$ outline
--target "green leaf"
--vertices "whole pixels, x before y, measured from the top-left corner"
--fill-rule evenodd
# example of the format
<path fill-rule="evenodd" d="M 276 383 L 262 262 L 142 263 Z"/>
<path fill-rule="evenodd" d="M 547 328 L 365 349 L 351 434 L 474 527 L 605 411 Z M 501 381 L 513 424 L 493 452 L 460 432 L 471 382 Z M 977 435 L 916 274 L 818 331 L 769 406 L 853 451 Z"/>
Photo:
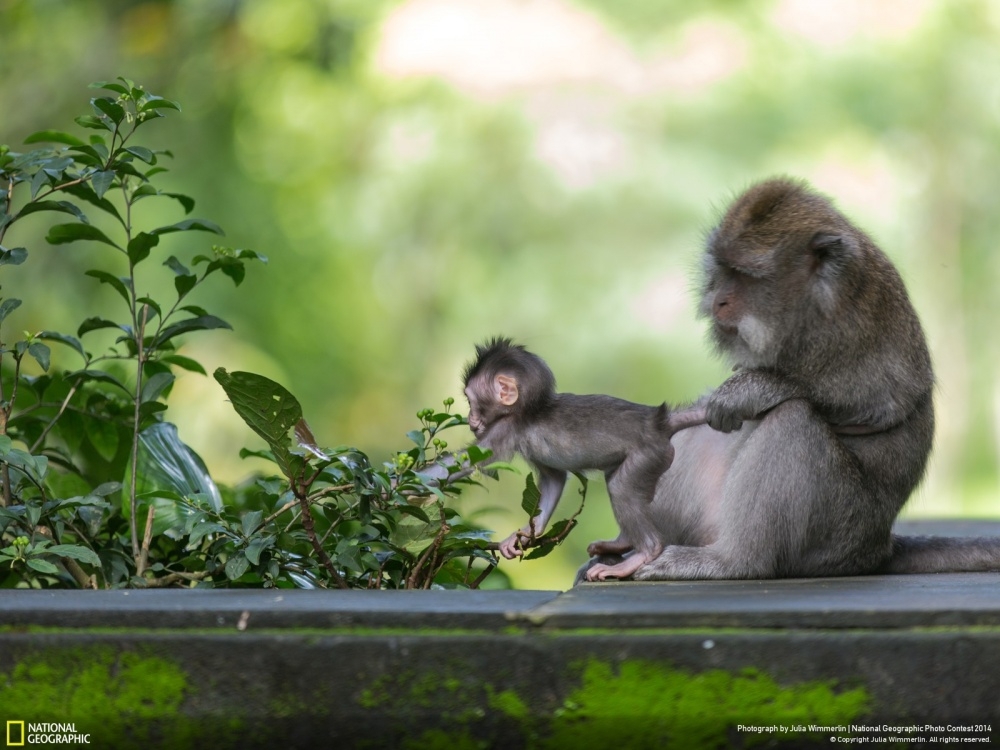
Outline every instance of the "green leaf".
<path fill-rule="evenodd" d="M 75 122 L 79 125 L 85 128 L 106 130 L 113 132 L 113 127 L 102 118 L 91 115 L 87 115 L 83 116 L 75 117 Z"/>
<path fill-rule="evenodd" d="M 120 124 L 125 117 L 125 109 L 113 99 L 109 97 L 98 97 L 91 100 L 95 108 L 108 117 L 116 124 Z"/>
<path fill-rule="evenodd" d="M 162 310 L 158 302 L 152 298 L 147 296 L 137 298 L 137 302 L 141 303 L 146 306 L 155 313 L 156 316 L 162 317 Z M 147 323 L 152 317 L 147 311 L 146 315 Z M 143 312 L 140 308 L 140 317 L 142 316 Z"/>
<path fill-rule="evenodd" d="M 105 271 L 97 269 L 93 269 L 85 272 L 85 274 L 97 279 L 102 283 L 108 284 L 114 288 L 120 294 L 127 304 L 131 304 L 131 296 L 125 282 L 130 281 L 126 278 L 117 277 Z"/>
<path fill-rule="evenodd" d="M 76 223 L 54 225 L 50 229 L 46 239 L 51 245 L 64 244 L 80 240 L 88 240 L 101 242 L 117 248 L 122 249 L 99 229 L 89 224 Z"/>
<path fill-rule="evenodd" d="M 260 564 L 260 557 L 263 551 L 275 544 L 275 537 L 269 536 L 267 537 L 255 537 L 250 541 L 245 550 L 245 554 L 248 560 L 255 566 Z"/>
<path fill-rule="evenodd" d="M 91 317 L 84 320 L 78 328 L 77 335 L 81 337 L 90 331 L 109 328 L 115 328 L 123 330 L 119 324 L 109 320 L 97 317 Z"/>
<path fill-rule="evenodd" d="M 159 420 L 149 419 L 155 415 L 163 412 L 167 410 L 167 405 L 158 401 L 147 401 L 141 404 L 139 411 L 140 421 L 143 421 L 143 428 L 151 426 Z"/>
<path fill-rule="evenodd" d="M 113 460 L 117 452 L 119 443 L 119 435 L 117 427 L 113 424 L 100 418 L 95 418 L 87 421 L 86 430 L 89 440 L 100 456 L 109 462 Z"/>
<path fill-rule="evenodd" d="M 72 156 L 66 155 L 61 152 L 57 154 L 42 160 L 39 163 L 42 169 L 52 178 L 56 178 L 63 174 L 65 170 L 72 166 L 75 160 Z"/>
<path fill-rule="evenodd" d="M 36 335 L 36 338 L 45 340 L 56 341 L 63 343 L 73 348 L 87 361 L 87 355 L 81 343 L 78 338 L 52 331 L 44 331 Z"/>
<path fill-rule="evenodd" d="M 124 222 L 116 207 L 109 201 L 102 197 L 98 197 L 92 187 L 88 184 L 83 183 L 71 186 L 64 189 L 64 191 L 99 208 L 112 216 L 116 219 L 124 226 Z"/>
<path fill-rule="evenodd" d="M 201 458 L 179 438 L 176 425 L 159 421 L 143 429 L 139 434 L 138 458 L 136 462 L 136 497 L 148 498 L 155 507 L 154 534 L 165 534 L 180 539 L 193 511 L 179 499 L 187 497 L 192 502 L 218 512 L 222 509 L 222 499 Z M 127 519 L 131 512 L 129 498 L 131 491 L 132 460 L 131 456 L 123 473 L 122 512 Z M 139 519 L 143 518 L 146 513 L 140 512 Z M 154 405 L 148 402 L 144 407 Z"/>
<path fill-rule="evenodd" d="M 139 109 L 140 112 L 147 112 L 154 109 L 167 108 L 180 111 L 181 107 L 178 103 L 155 95 L 149 94 L 146 102 L 141 105 Z"/>
<path fill-rule="evenodd" d="M 156 163 L 156 156 L 150 149 L 139 146 L 132 146 L 124 149 L 124 150 L 148 164 L 152 165 Z"/>
<path fill-rule="evenodd" d="M 260 510 L 254 510 L 245 514 L 241 520 L 243 535 L 247 537 L 251 536 L 253 533 L 260 525 L 263 515 Z"/>
<path fill-rule="evenodd" d="M 288 478 L 295 478 L 300 460 L 291 454 L 289 433 L 302 417 L 301 405 L 289 391 L 279 384 L 263 376 L 245 372 L 227 373 L 225 369 L 219 367 L 213 375 L 227 394 L 235 410 L 251 429 L 266 441 L 274 454 L 277 463 Z"/>
<path fill-rule="evenodd" d="M 127 250 L 128 256 L 132 265 L 136 265 L 148 257 L 152 248 L 158 245 L 159 241 L 159 237 L 157 235 L 141 232 L 128 243 Z"/>
<path fill-rule="evenodd" d="M 170 256 L 163 264 L 167 266 L 177 275 L 174 282 L 178 295 L 178 299 L 182 299 L 197 283 L 197 277 L 174 256 Z"/>
<path fill-rule="evenodd" d="M 194 546 L 206 535 L 212 533 L 224 533 L 227 531 L 226 527 L 214 522 L 202 522 L 195 525 L 191 531 L 188 542 L 188 546 Z"/>
<path fill-rule="evenodd" d="M 183 194 L 169 192 L 165 192 L 161 194 L 179 201 L 184 209 L 185 214 L 189 214 L 195 207 L 195 200 Z M 147 172 L 147 177 L 150 175 Z"/>
<path fill-rule="evenodd" d="M 71 147 L 70 150 L 82 155 L 89 157 L 89 164 L 99 170 L 103 169 L 110 159 L 110 154 L 102 137 L 97 135 L 91 135 L 91 144 L 77 147 Z M 78 155 L 77 160 L 87 164 L 88 160 L 80 159 Z"/>
<path fill-rule="evenodd" d="M 96 488 L 91 490 L 91 494 L 101 497 L 107 497 L 107 496 L 121 491 L 122 487 L 121 483 L 112 481 L 103 483 Z"/>
<path fill-rule="evenodd" d="M 265 255 L 249 249 L 239 249 L 236 253 L 236 257 L 241 260 L 255 260 L 264 264 L 268 264 L 268 257 Z"/>
<path fill-rule="evenodd" d="M 200 330 L 231 329 L 231 325 L 216 316 L 208 315 L 187 319 L 171 325 L 162 330 L 153 340 L 152 348 L 157 348 L 167 341 L 179 335 Z"/>
<path fill-rule="evenodd" d="M 250 563 L 245 554 L 241 550 L 228 560 L 225 567 L 225 571 L 226 575 L 229 580 L 237 580 L 248 570 Z"/>
<path fill-rule="evenodd" d="M 577 524 L 576 520 L 564 519 L 551 526 L 553 527 L 539 540 L 543 542 L 525 554 L 523 559 L 528 560 L 539 559 L 548 555 L 557 546 L 559 542 L 554 540 L 554 538 L 565 533 L 568 534 Z"/>
<path fill-rule="evenodd" d="M 82 381 L 87 380 L 108 383 L 117 387 L 124 391 L 130 398 L 134 393 L 129 389 L 119 380 L 110 374 L 100 370 L 93 370 L 87 369 L 68 374 L 66 379 L 80 377 Z"/>
<path fill-rule="evenodd" d="M 541 495 L 534 478 L 533 474 L 529 473 L 526 478 L 525 487 L 522 494 L 521 508 L 528 514 L 529 518 L 533 518 L 539 514 L 540 510 L 540 503 Z"/>
<path fill-rule="evenodd" d="M 94 173 L 92 177 L 91 183 L 94 191 L 98 199 L 102 199 L 104 195 L 111 186 L 116 176 L 115 171 L 109 170 L 102 170 Z"/>
<path fill-rule="evenodd" d="M 197 361 L 191 358 L 175 354 L 170 355 L 162 356 L 159 361 L 174 365 L 188 371 L 199 373 L 203 375 L 208 375 L 203 366 Z"/>
<path fill-rule="evenodd" d="M 59 573 L 58 568 L 53 564 L 45 560 L 35 557 L 33 557 L 26 560 L 27 566 L 41 573 L 55 575 Z"/>
<path fill-rule="evenodd" d="M 402 504 L 397 507 L 399 512 L 416 518 L 424 523 L 429 524 L 432 522 L 426 512 L 419 507 L 406 504 Z"/>
<path fill-rule="evenodd" d="M 177 276 L 174 280 L 174 284 L 178 295 L 178 299 L 181 299 L 189 293 L 197 284 L 197 277 L 193 275 L 189 276 Z"/>
<path fill-rule="evenodd" d="M 0 323 L 15 309 L 19 307 L 22 303 L 20 299 L 13 298 L 9 298 L 0 302 Z"/>
<path fill-rule="evenodd" d="M 220 235 L 225 235 L 224 231 L 217 225 L 210 221 L 202 219 L 188 219 L 168 226 L 162 227 L 153 230 L 153 234 L 159 235 L 183 231 L 192 231 L 197 230 L 211 232 Z"/>
<path fill-rule="evenodd" d="M 179 261 L 175 256 L 171 255 L 164 261 L 164 265 L 171 269 L 176 275 L 185 276 L 193 275 L 190 270 Z"/>
<path fill-rule="evenodd" d="M 113 82 L 100 81 L 89 84 L 88 88 L 95 89 L 107 89 L 126 96 L 130 93 L 128 88 L 126 88 L 120 84 Z"/>
<path fill-rule="evenodd" d="M 10 249 L 0 247 L 0 265 L 19 265 L 26 260 L 27 254 L 26 248 L 21 247 Z"/>
<path fill-rule="evenodd" d="M 470 463 L 477 464 L 489 458 L 494 454 L 490 449 L 484 449 L 477 445 L 471 443 L 466 450 Z"/>
<path fill-rule="evenodd" d="M 221 265 L 220 268 L 224 274 L 233 280 L 235 286 L 239 286 L 244 279 L 246 271 L 244 265 L 238 261 L 227 263 Z"/>
<path fill-rule="evenodd" d="M 86 547 L 79 545 L 60 544 L 46 548 L 46 553 L 53 554 L 60 557 L 69 558 L 97 566 L 101 565 L 100 559 L 94 551 Z"/>
<path fill-rule="evenodd" d="M 61 131 L 48 129 L 35 132 L 27 137 L 24 141 L 25 144 L 44 142 L 61 143 L 72 146 L 78 146 L 85 145 L 83 141 L 72 135 Z"/>
<path fill-rule="evenodd" d="M 50 350 L 48 346 L 39 342 L 32 342 L 28 348 L 28 352 L 38 363 L 44 371 L 48 371 L 50 363 Z"/>
<path fill-rule="evenodd" d="M 0 435 L 0 457 L 5 457 L 9 453 L 12 448 L 12 440 L 9 436 L 5 435 Z"/>
<path fill-rule="evenodd" d="M 154 401 L 174 382 L 175 378 L 173 374 L 169 373 L 157 373 L 145 381 L 142 388 L 141 395 L 141 402 L 144 403 Z"/>
<path fill-rule="evenodd" d="M 89 223 L 86 215 L 82 212 L 78 206 L 68 201 L 59 201 L 44 200 L 28 202 L 18 213 L 17 219 L 36 212 L 47 211 L 54 211 L 71 214 L 73 215 L 83 223 Z"/>
<path fill-rule="evenodd" d="M 252 450 L 244 447 L 240 449 L 238 456 L 242 459 L 250 457 L 260 458 L 269 461 L 275 461 L 275 458 L 272 452 L 268 450 Z"/>
<path fill-rule="evenodd" d="M 40 169 L 33 177 L 31 181 L 31 197 L 34 198 L 42 187 L 50 183 L 50 176 L 44 169 Z"/>

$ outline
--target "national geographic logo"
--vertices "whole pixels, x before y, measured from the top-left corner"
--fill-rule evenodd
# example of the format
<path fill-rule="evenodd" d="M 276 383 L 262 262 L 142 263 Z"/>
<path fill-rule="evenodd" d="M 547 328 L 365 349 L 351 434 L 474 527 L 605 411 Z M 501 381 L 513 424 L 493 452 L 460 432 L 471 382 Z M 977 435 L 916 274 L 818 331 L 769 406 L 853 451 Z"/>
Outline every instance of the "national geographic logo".
<path fill-rule="evenodd" d="M 80 745 L 90 745 L 90 734 L 78 733 L 75 727 L 75 723 L 27 723 L 23 721 L 8 720 L 6 724 L 6 743 L 8 747 L 23 747 L 27 745 L 44 745 L 53 744 L 60 745 L 73 744 Z"/>

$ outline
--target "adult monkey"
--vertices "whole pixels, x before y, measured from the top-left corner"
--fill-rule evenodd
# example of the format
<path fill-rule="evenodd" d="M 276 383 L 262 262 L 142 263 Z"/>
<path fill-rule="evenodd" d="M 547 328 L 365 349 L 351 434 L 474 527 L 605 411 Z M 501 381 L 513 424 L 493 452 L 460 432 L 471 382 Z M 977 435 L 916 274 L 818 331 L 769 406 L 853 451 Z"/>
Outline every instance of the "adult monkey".
<path fill-rule="evenodd" d="M 932 369 L 925 338 L 900 276 L 884 253 L 825 199 L 797 180 L 772 179 L 751 187 L 733 202 L 707 240 L 700 313 L 711 318 L 714 343 L 733 363 L 737 372 L 704 400 L 709 425 L 686 430 L 674 436 L 675 464 L 659 479 L 650 515 L 664 543 L 664 552 L 632 575 L 637 580 L 764 578 L 1000 569 L 1000 539 L 957 539 L 894 536 L 891 524 L 923 475 L 933 439 Z"/>

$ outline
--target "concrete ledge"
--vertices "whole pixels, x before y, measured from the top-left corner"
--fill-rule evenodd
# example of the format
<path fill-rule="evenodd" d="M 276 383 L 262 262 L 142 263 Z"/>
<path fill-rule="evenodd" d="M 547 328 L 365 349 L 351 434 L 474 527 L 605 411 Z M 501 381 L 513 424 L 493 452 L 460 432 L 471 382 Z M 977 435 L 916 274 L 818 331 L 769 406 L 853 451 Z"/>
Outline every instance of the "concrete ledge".
<path fill-rule="evenodd" d="M 1000 740 L 1000 573 L 801 580 L 591 584 L 561 592 L 362 592 L 257 590 L 66 592 L 0 592 L 0 719 L 33 725 L 72 723 L 75 735 L 89 734 L 89 747 L 313 748 L 318 747 L 500 747 L 509 748 L 826 746 L 852 739 L 891 742 Z M 1000 532 L 1000 524 L 972 524 L 972 534 Z"/>

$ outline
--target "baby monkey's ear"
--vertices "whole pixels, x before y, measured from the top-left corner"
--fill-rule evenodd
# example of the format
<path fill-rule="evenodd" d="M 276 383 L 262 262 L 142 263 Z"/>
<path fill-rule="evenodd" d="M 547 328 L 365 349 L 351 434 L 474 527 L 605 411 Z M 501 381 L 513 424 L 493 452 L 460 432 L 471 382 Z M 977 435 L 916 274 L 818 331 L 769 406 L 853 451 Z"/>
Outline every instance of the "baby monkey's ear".
<path fill-rule="evenodd" d="M 517 402 L 518 398 L 518 389 L 516 379 L 507 375 L 500 374 L 495 377 L 494 384 L 495 395 L 498 401 L 505 406 L 510 406 Z"/>

